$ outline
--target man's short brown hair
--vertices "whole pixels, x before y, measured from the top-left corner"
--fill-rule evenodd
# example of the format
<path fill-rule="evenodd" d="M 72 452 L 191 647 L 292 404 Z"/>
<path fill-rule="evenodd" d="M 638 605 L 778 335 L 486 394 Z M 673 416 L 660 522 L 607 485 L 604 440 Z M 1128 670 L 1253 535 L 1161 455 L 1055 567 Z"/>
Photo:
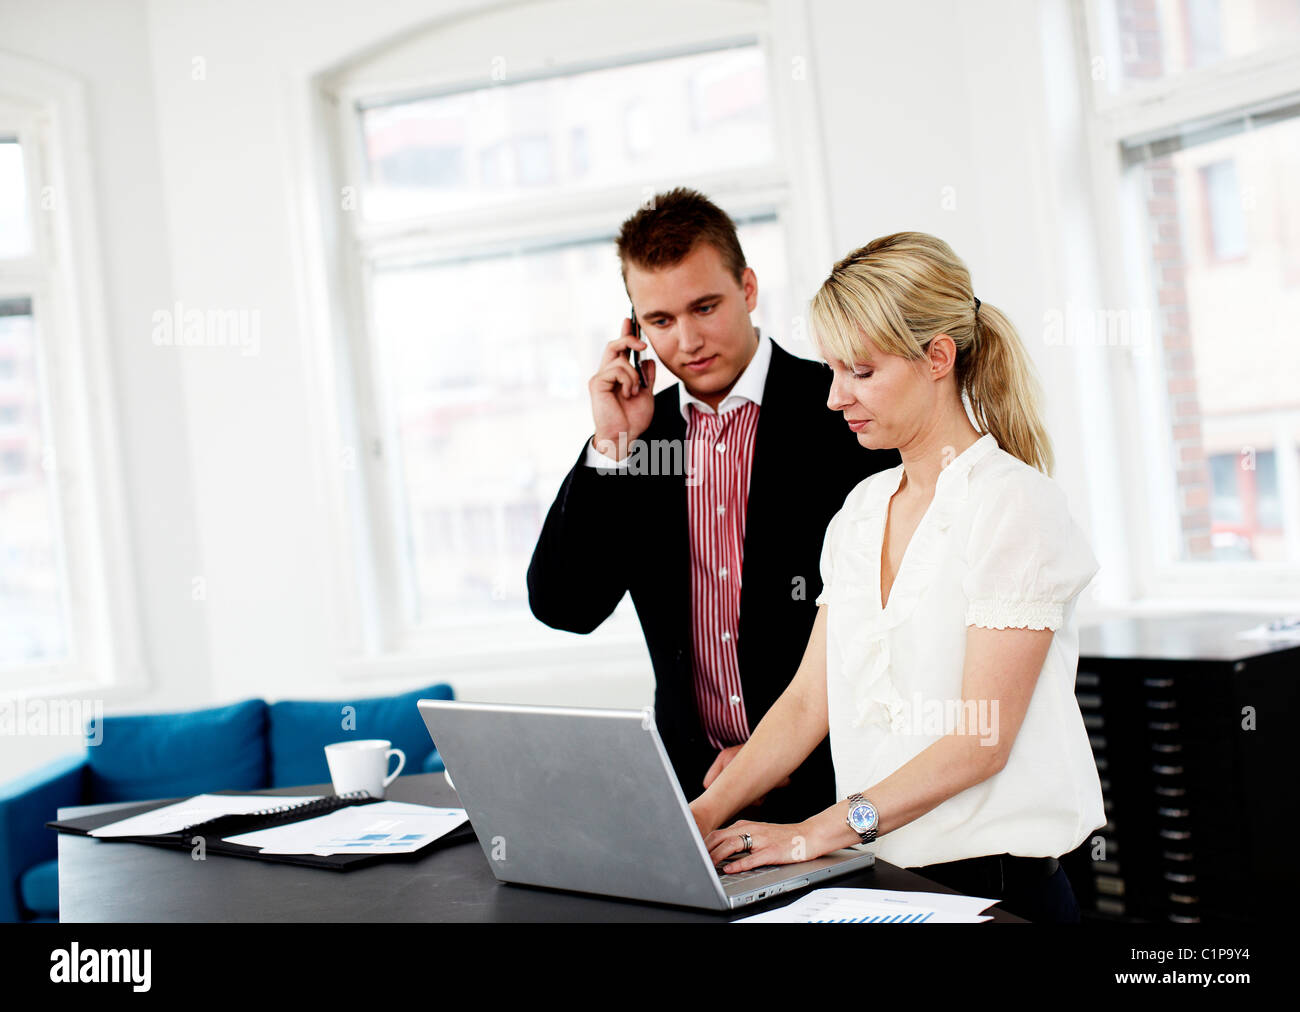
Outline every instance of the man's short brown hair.
<path fill-rule="evenodd" d="M 623 223 L 616 241 L 625 287 L 629 262 L 645 270 L 655 270 L 673 266 L 685 258 L 699 241 L 707 242 L 717 249 L 727 270 L 742 284 L 742 275 L 747 266 L 732 219 L 704 195 L 692 189 L 679 187 L 654 196 L 648 206 L 644 207 Z"/>

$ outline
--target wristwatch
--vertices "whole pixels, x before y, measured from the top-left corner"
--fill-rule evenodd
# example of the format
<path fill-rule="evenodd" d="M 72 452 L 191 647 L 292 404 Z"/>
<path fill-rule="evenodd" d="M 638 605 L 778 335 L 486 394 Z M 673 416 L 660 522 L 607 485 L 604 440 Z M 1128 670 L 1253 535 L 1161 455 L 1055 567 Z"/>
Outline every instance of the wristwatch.
<path fill-rule="evenodd" d="M 874 805 L 868 801 L 859 793 L 855 793 L 848 798 L 850 807 L 847 817 L 847 824 L 860 836 L 862 844 L 869 844 L 875 841 L 879 819 L 878 812 Z"/>

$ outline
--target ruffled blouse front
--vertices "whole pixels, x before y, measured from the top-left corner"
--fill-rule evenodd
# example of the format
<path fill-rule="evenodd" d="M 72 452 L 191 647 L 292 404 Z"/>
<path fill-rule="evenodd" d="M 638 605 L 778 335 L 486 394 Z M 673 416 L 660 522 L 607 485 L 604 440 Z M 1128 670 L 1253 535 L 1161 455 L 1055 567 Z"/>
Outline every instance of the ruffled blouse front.
<path fill-rule="evenodd" d="M 1077 653 L 1074 602 L 1098 568 L 1056 482 L 1001 450 L 991 434 L 983 435 L 940 472 L 934 496 L 911 538 L 884 607 L 880 595 L 881 553 L 889 503 L 902 481 L 903 465 L 868 477 L 853 490 L 828 527 L 821 559 L 822 592 L 816 603 L 828 605 L 827 684 L 831 744 L 840 798 L 868 790 L 941 736 L 923 717 L 937 706 L 960 704 L 967 625 L 1057 630 L 1011 755 L 1003 771 L 878 840 L 871 849 L 893 864 L 913 866 L 1001 852 L 1059 857 L 1104 823 L 1099 780 L 1073 690 Z M 1054 796 L 1043 771 L 1059 778 L 1069 804 Z"/>

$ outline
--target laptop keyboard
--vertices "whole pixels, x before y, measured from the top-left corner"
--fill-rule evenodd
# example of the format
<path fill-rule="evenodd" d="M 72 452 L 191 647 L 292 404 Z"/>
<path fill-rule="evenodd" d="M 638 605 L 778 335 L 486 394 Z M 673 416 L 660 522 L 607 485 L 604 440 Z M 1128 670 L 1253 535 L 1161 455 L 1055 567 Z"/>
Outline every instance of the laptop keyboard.
<path fill-rule="evenodd" d="M 724 872 L 721 867 L 716 867 L 717 874 L 725 884 L 742 882 L 774 870 L 778 865 L 759 866 L 742 872 L 730 873 Z"/>

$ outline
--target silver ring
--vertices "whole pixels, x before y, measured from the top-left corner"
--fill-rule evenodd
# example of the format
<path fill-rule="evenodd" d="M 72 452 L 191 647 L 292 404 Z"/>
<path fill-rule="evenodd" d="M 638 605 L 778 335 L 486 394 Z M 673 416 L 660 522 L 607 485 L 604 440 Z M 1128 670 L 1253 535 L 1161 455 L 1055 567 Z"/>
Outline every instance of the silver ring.
<path fill-rule="evenodd" d="M 749 833 L 741 833 L 741 839 L 744 852 L 750 852 L 752 849 L 752 839 Z"/>

